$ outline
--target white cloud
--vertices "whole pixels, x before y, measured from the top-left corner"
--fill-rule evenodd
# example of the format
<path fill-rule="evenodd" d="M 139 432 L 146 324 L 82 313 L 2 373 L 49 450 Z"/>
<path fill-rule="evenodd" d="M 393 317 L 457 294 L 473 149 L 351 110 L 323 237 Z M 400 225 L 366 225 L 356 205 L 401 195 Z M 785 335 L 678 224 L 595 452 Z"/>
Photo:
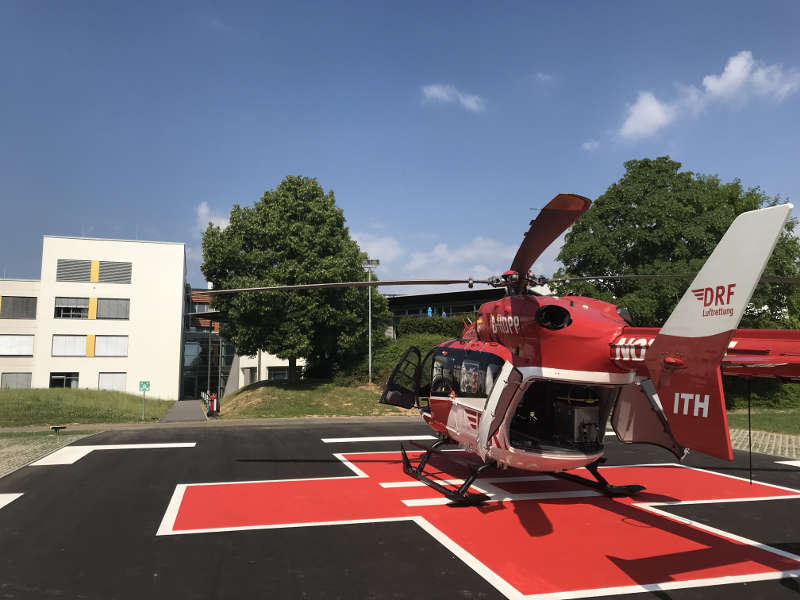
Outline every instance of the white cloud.
<path fill-rule="evenodd" d="M 698 115 L 714 102 L 744 102 L 753 96 L 771 99 L 779 102 L 800 90 L 800 72 L 796 70 L 785 70 L 781 64 L 767 65 L 754 59 L 750 51 L 744 50 L 729 58 L 721 74 L 709 74 L 702 78 L 702 89 L 696 86 L 677 83 L 678 97 L 670 102 L 661 101 L 650 92 L 640 92 L 637 101 L 628 108 L 628 115 L 618 133 L 622 138 L 635 139 L 651 136 L 686 112 Z"/>
<path fill-rule="evenodd" d="M 628 108 L 628 115 L 619 132 L 622 137 L 629 139 L 635 139 L 650 136 L 673 121 L 678 114 L 675 106 L 660 102 L 650 91 L 639 92 L 639 96 L 636 102 Z"/>
<path fill-rule="evenodd" d="M 409 260 L 404 267 L 405 272 L 416 274 L 422 274 L 426 277 L 445 278 L 466 278 L 470 276 L 477 278 L 484 278 L 501 270 L 505 271 L 512 260 L 517 248 L 491 239 L 478 236 L 468 243 L 460 246 L 451 248 L 447 243 L 438 243 L 432 250 L 423 252 L 413 252 Z"/>
<path fill-rule="evenodd" d="M 481 112 L 485 110 L 487 103 L 485 99 L 478 95 L 473 95 L 465 94 L 458 90 L 455 86 L 448 84 L 433 84 L 421 87 L 423 102 L 454 103 L 458 103 L 464 108 L 472 112 Z"/>
<path fill-rule="evenodd" d="M 552 75 L 546 73 L 540 72 L 536 72 L 535 75 L 538 81 L 544 83 L 546 83 L 552 81 L 553 77 Z"/>
<path fill-rule="evenodd" d="M 212 213 L 207 202 L 203 201 L 196 207 L 196 221 L 194 234 L 197 238 L 207 229 L 209 222 L 223 229 L 227 227 L 229 223 L 228 217 L 220 214 Z"/>
<path fill-rule="evenodd" d="M 382 264 L 391 263 L 401 255 L 402 251 L 397 240 L 390 236 L 363 232 L 351 232 L 352 237 L 356 240 L 361 250 L 367 253 L 370 258 L 374 258 L 380 260 Z"/>
<path fill-rule="evenodd" d="M 709 98 L 713 99 L 738 100 L 745 99 L 752 94 L 767 97 L 771 97 L 779 101 L 800 89 L 800 72 L 795 70 L 786 72 L 780 64 L 766 65 L 755 61 L 750 51 L 743 51 L 729 59 L 724 70 L 721 75 L 708 75 L 703 78 L 703 85 Z"/>
<path fill-rule="evenodd" d="M 595 139 L 591 138 L 582 143 L 582 148 L 587 151 L 591 152 L 599 148 L 600 142 Z"/>

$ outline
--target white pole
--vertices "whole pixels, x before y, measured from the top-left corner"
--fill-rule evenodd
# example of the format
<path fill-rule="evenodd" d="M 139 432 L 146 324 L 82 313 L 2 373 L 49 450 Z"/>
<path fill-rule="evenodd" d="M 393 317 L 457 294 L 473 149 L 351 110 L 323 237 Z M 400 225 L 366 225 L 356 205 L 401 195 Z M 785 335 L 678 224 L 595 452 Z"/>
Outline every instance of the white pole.
<path fill-rule="evenodd" d="M 371 286 L 368 286 L 368 353 L 369 373 L 369 377 L 368 381 L 370 385 L 372 382 L 372 371 L 371 348 Z M 371 282 L 371 269 L 368 269 L 368 281 Z"/>

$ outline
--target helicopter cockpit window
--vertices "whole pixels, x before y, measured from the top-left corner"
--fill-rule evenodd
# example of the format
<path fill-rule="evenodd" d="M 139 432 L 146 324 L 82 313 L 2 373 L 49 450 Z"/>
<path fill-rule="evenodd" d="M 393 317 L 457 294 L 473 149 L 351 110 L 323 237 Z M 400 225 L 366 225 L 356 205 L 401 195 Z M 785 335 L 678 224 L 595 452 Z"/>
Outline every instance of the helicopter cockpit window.
<path fill-rule="evenodd" d="M 494 385 L 503 362 L 501 358 L 490 353 L 467 351 L 459 349 L 438 349 L 434 352 L 431 368 L 431 383 L 430 392 L 432 396 L 449 396 L 451 392 L 455 391 L 456 395 L 463 397 L 487 397 Z"/>

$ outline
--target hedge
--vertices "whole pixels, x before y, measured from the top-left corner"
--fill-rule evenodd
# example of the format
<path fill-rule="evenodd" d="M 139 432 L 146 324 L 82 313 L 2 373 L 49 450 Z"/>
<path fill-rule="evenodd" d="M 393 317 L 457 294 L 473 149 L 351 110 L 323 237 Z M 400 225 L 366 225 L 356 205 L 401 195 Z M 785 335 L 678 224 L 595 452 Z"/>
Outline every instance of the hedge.
<path fill-rule="evenodd" d="M 419 334 L 423 333 L 441 335 L 448 339 L 456 338 L 462 335 L 464 327 L 464 322 L 468 315 L 455 315 L 453 316 L 444 317 L 438 316 L 404 317 L 399 320 L 396 335 L 399 337 L 411 334 Z"/>

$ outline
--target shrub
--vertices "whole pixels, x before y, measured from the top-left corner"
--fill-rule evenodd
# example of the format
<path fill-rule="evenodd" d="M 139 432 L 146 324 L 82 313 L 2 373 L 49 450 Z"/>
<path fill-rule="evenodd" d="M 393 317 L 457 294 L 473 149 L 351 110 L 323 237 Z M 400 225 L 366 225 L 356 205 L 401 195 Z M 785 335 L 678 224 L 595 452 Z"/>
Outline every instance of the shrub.
<path fill-rule="evenodd" d="M 420 350 L 422 359 L 434 346 L 454 337 L 428 333 L 419 333 L 402 336 L 395 340 L 389 340 L 373 350 L 373 383 L 383 386 L 405 351 L 411 346 L 415 346 Z M 350 369 L 342 371 L 335 376 L 334 382 L 341 385 L 360 384 L 366 383 L 368 379 L 368 357 L 364 356 L 360 362 Z"/>
<path fill-rule="evenodd" d="M 467 317 L 474 319 L 471 315 L 452 315 L 454 316 L 443 317 L 439 316 L 405 317 L 400 320 L 397 327 L 397 336 L 399 337 L 411 334 L 435 334 L 443 336 L 447 339 L 459 337 L 463 333 L 464 322 Z"/>
<path fill-rule="evenodd" d="M 753 378 L 750 383 L 751 399 L 751 406 L 756 407 L 785 408 L 800 407 L 800 384 L 784 383 L 772 378 Z M 726 402 L 726 408 L 747 408 L 747 380 L 737 377 L 723 377 Z"/>

